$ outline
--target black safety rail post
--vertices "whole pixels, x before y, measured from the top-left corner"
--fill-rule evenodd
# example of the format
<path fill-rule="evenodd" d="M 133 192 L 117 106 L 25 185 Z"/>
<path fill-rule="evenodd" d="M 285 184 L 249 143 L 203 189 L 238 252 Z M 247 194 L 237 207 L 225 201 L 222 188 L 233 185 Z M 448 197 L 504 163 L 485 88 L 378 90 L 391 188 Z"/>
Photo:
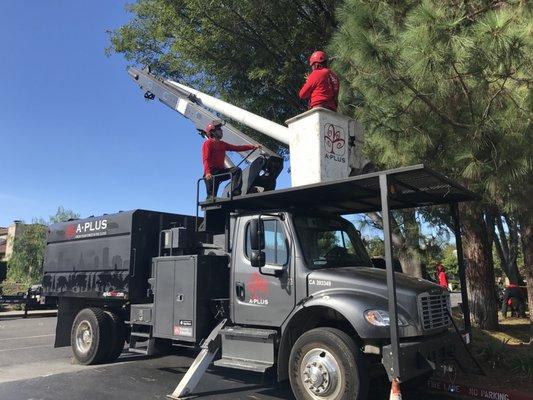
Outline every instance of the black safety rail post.
<path fill-rule="evenodd" d="M 385 257 L 386 267 L 388 302 L 388 309 L 390 321 L 391 353 L 392 364 L 391 371 L 386 371 L 393 379 L 398 378 L 400 374 L 398 319 L 396 295 L 396 286 L 392 254 L 392 241 L 390 220 L 391 218 L 389 204 L 389 197 L 388 178 L 386 174 L 380 174 L 379 178 L 381 199 Z"/>
<path fill-rule="evenodd" d="M 215 203 L 216 193 L 214 193 L 215 185 L 215 178 L 229 175 L 230 179 L 230 200 L 234 199 L 233 198 L 233 174 L 231 171 L 224 173 L 211 176 L 212 191 L 213 195 L 211 201 L 213 203 Z M 198 220 L 199 216 L 200 198 L 199 199 L 200 193 L 200 181 L 206 181 L 205 176 L 197 180 L 196 191 L 196 214 L 195 219 L 196 231 L 198 231 Z"/>
<path fill-rule="evenodd" d="M 27 289 L 26 296 L 26 300 L 24 306 L 24 314 L 23 318 L 27 318 L 29 309 L 30 299 L 30 295 L 31 287 Z"/>
<path fill-rule="evenodd" d="M 469 305 L 465 269 L 462 241 L 461 235 L 459 211 L 457 203 L 451 203 L 450 208 L 453 221 L 457 255 L 459 276 L 461 288 L 461 293 L 462 309 L 465 325 L 465 331 L 471 335 L 471 326 Z"/>
<path fill-rule="evenodd" d="M 195 225 L 195 229 L 197 233 L 198 231 L 198 220 L 199 216 L 200 198 L 199 200 L 200 192 L 200 188 L 199 190 L 200 182 L 204 180 L 205 180 L 205 178 L 201 178 L 199 179 L 198 179 L 196 187 L 196 210 Z"/>

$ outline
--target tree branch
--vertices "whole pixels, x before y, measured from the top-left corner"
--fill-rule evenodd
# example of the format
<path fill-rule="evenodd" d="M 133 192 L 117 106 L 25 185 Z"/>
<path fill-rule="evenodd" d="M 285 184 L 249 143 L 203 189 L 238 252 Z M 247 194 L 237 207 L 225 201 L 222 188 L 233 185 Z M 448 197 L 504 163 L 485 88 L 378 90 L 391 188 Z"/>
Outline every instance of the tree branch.
<path fill-rule="evenodd" d="M 452 63 L 452 67 L 454 70 L 460 83 L 464 93 L 468 101 L 469 109 L 472 123 L 476 122 L 475 121 L 475 116 L 473 108 L 473 105 L 469 90 L 468 90 L 464 81 L 461 75 L 458 71 L 456 67 L 455 63 Z"/>
<path fill-rule="evenodd" d="M 461 128 L 470 128 L 472 125 L 463 124 L 455 121 L 438 109 L 438 107 L 424 94 L 418 91 L 406 78 L 400 77 L 394 77 L 394 74 L 391 74 L 393 78 L 401 82 L 408 88 L 420 99 L 430 108 L 430 110 L 437 114 L 443 121 L 453 126 Z"/>

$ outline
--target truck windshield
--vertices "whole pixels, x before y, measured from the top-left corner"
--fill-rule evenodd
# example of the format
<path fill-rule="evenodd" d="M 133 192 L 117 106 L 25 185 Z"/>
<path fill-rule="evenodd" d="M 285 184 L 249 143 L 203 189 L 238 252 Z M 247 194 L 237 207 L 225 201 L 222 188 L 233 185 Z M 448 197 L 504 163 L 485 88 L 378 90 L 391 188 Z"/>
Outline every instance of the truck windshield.
<path fill-rule="evenodd" d="M 297 232 L 307 263 L 310 268 L 329 268 L 353 266 L 370 266 L 371 263 L 357 231 L 351 223 L 344 219 L 337 217 L 295 216 L 294 221 Z"/>

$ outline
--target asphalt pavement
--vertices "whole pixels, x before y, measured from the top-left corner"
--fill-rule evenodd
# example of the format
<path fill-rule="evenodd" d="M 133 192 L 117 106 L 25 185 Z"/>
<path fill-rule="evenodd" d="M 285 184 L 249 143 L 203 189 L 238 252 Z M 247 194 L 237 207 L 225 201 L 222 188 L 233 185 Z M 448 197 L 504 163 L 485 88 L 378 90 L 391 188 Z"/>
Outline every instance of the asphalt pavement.
<path fill-rule="evenodd" d="M 182 350 L 174 355 L 159 357 L 148 357 L 130 354 L 125 351 L 115 363 L 95 366 L 83 366 L 75 364 L 72 359 L 70 347 L 60 348 L 53 348 L 56 317 L 31 318 L 25 319 L 11 317 L 0 319 L 0 400 L 127 400 L 166 399 L 166 395 L 172 392 L 194 359 L 196 353 L 192 350 Z M 285 385 L 278 384 L 272 375 L 245 372 L 213 367 L 202 378 L 194 393 L 193 398 L 230 400 L 251 399 L 260 400 L 293 399 L 290 389 Z M 369 400 L 388 400 L 388 384 L 381 382 L 373 382 Z M 440 395 L 419 392 L 403 396 L 406 400 L 449 399 Z"/>

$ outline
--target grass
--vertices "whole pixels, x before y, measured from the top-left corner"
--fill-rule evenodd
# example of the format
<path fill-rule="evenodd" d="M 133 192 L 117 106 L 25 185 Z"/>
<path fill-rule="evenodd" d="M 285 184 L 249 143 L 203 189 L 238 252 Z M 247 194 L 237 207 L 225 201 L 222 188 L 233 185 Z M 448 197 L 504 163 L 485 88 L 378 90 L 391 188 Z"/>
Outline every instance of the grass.
<path fill-rule="evenodd" d="M 500 321 L 500 331 L 489 331 L 473 328 L 472 337 L 471 352 L 481 365 L 487 376 L 459 373 L 456 382 L 486 388 L 533 393 L 533 355 L 532 332 L 529 319 L 511 318 Z M 468 366 L 474 370 L 474 364 L 465 357 Z"/>
<path fill-rule="evenodd" d="M 493 378 L 492 382 L 513 389 L 518 388 L 525 389 L 529 392 L 533 392 L 533 349 L 530 324 L 528 319 L 513 318 L 500 321 L 500 331 L 485 331 L 477 329 L 473 331 L 473 338 L 472 351 L 474 355 L 481 363 L 489 377 Z"/>

